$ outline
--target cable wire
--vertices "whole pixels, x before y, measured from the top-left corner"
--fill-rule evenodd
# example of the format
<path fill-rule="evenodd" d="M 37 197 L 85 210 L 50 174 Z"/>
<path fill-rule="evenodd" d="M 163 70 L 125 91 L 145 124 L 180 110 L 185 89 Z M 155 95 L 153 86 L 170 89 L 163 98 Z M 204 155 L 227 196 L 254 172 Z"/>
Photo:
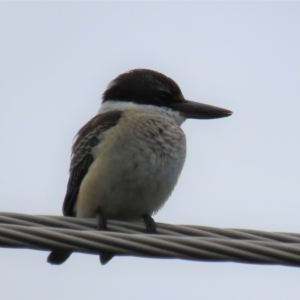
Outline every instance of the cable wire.
<path fill-rule="evenodd" d="M 300 266 L 300 234 L 294 233 L 282 233 L 235 229 L 224 229 L 202 226 L 184 225 L 180 226 L 160 223 L 156 223 L 157 227 L 157 234 L 147 234 L 143 222 L 128 222 L 112 220 L 108 220 L 108 231 L 102 231 L 96 230 L 96 220 L 92 219 L 52 216 L 39 216 L 1 212 L 0 217 L 0 246 L 12 248 L 23 248 L 48 251 L 53 250 L 69 250 L 91 254 L 98 254 L 103 251 L 113 253 L 117 255 L 126 255 L 159 258 L 172 258 L 207 261 L 223 261 L 266 264 L 276 264 L 294 266 Z"/>

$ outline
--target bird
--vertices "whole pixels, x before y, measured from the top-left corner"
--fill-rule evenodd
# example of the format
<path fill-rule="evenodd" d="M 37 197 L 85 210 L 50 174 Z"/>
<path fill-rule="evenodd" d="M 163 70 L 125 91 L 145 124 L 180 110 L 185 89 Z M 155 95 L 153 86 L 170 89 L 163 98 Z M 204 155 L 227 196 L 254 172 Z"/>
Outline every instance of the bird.
<path fill-rule="evenodd" d="M 148 69 L 134 69 L 119 75 L 109 83 L 102 96 L 102 102 L 97 114 L 78 131 L 73 143 L 66 195 L 63 204 L 63 215 L 80 218 L 97 217 L 97 229 L 106 230 L 107 219 L 126 220 L 144 220 L 147 232 L 156 233 L 156 224 L 152 217 L 165 203 L 170 196 L 178 180 L 186 158 L 186 137 L 181 126 L 186 119 L 211 119 L 227 117 L 231 115 L 232 111 L 214 106 L 188 100 L 183 95 L 179 86 L 174 80 L 159 72 Z M 54 250 L 49 254 L 47 261 L 51 264 L 59 265 L 66 261 L 73 252 Z M 100 256 L 100 262 L 104 265 L 113 257 L 113 253 L 102 252 Z"/>

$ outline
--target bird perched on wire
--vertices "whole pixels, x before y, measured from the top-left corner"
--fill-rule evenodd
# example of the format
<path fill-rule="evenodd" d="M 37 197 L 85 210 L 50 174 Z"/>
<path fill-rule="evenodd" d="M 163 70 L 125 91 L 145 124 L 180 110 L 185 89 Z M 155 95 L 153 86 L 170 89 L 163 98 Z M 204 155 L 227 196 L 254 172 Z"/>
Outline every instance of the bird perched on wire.
<path fill-rule="evenodd" d="M 70 176 L 63 205 L 63 212 L 64 216 L 85 217 L 98 217 L 98 230 L 106 230 L 106 219 L 131 220 L 143 219 L 148 232 L 156 232 L 155 223 L 151 216 L 162 207 L 171 194 L 177 182 L 185 161 L 186 153 L 186 137 L 180 126 L 187 118 L 198 119 L 212 119 L 230 116 L 232 112 L 228 110 L 209 105 L 191 101 L 185 99 L 179 87 L 174 80 L 158 72 L 147 69 L 135 69 L 120 75 L 110 82 L 103 95 L 103 101 L 97 115 L 84 125 L 79 131 L 73 143 L 70 170 Z M 48 257 L 48 262 L 52 264 L 62 264 L 72 252 L 53 250 Z M 113 257 L 113 253 L 100 253 L 100 263 L 105 264 Z"/>

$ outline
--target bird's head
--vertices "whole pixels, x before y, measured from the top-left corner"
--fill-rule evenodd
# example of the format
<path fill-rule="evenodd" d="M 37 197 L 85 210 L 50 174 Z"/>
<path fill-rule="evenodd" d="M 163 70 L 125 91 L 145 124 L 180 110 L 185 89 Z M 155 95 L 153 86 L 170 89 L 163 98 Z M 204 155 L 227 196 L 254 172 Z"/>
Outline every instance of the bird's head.
<path fill-rule="evenodd" d="M 111 81 L 103 95 L 103 103 L 108 101 L 129 102 L 142 105 L 151 105 L 159 107 L 165 107 L 178 112 L 185 118 L 202 119 L 210 119 L 226 117 L 232 115 L 231 111 L 221 108 L 196 102 L 185 99 L 178 85 L 175 81 L 161 73 L 147 69 L 135 69 L 120 75 Z"/>

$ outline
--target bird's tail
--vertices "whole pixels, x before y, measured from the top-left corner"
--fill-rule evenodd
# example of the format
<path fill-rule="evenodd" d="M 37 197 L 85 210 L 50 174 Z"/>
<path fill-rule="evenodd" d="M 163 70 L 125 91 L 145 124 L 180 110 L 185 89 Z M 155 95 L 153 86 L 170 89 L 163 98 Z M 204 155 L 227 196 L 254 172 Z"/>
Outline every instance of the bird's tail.
<path fill-rule="evenodd" d="M 51 251 L 47 259 L 47 262 L 54 265 L 59 265 L 63 263 L 69 258 L 72 253 L 73 252 L 59 251 Z M 100 261 L 102 265 L 104 265 L 108 263 L 114 256 L 113 254 L 104 252 L 101 252 L 100 255 Z"/>
<path fill-rule="evenodd" d="M 63 263 L 69 258 L 72 253 L 73 252 L 61 251 L 52 251 L 49 255 L 47 259 L 47 262 L 54 265 L 59 265 Z"/>
<path fill-rule="evenodd" d="M 99 257 L 100 259 L 101 264 L 104 265 L 108 263 L 114 256 L 114 254 L 107 252 L 101 252 Z"/>

